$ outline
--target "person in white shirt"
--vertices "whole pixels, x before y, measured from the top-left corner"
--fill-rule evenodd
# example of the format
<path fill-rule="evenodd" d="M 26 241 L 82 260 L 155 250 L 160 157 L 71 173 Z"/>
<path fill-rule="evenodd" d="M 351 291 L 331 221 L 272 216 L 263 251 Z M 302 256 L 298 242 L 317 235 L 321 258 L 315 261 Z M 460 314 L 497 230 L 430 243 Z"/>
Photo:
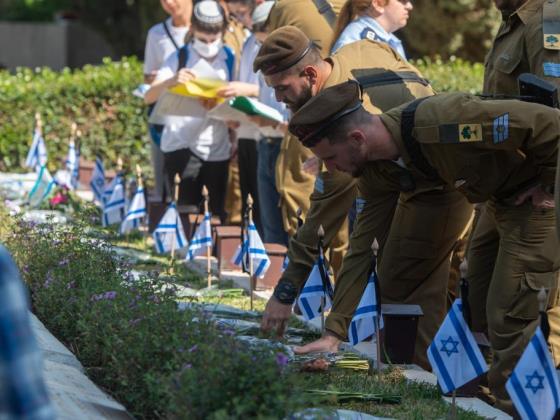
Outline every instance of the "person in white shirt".
<path fill-rule="evenodd" d="M 406 55 L 401 41 L 393 33 L 406 25 L 413 6 L 411 0 L 347 0 L 340 12 L 334 33 L 331 54 L 346 44 L 363 39 L 369 39 L 386 43 L 406 59 Z"/>
<path fill-rule="evenodd" d="M 160 0 L 162 8 L 169 16 L 166 20 L 151 27 L 147 34 L 144 58 L 144 83 L 150 85 L 153 81 L 158 71 L 162 66 L 166 58 L 173 53 L 177 52 L 185 43 L 185 37 L 189 29 L 192 11 L 192 0 Z M 154 184 L 155 199 L 159 201 L 165 197 L 165 177 L 163 169 L 163 154 L 159 147 L 164 126 L 150 124 L 149 129 L 152 140 L 151 149 L 151 157 L 154 174 Z M 154 106 L 149 106 L 148 115 L 152 112 Z"/>
<path fill-rule="evenodd" d="M 210 195 L 210 208 L 212 213 L 225 220 L 224 204 L 225 200 L 231 145 L 228 129 L 224 123 L 207 117 L 207 110 L 215 105 L 215 100 L 193 99 L 192 115 L 185 117 L 169 117 L 162 134 L 161 144 L 168 181 L 172 186 L 174 176 L 178 173 L 181 177 L 179 204 L 193 206 L 198 206 L 202 199 L 201 190 L 204 185 L 208 188 Z M 152 86 L 146 93 L 144 98 L 147 103 L 154 103 L 164 91 L 175 86 L 186 83 L 196 78 L 196 66 L 209 64 L 218 78 L 224 81 L 230 81 L 234 78 L 235 58 L 232 50 L 223 44 L 223 36 L 226 25 L 223 10 L 214 0 L 204 0 L 195 4 L 188 41 L 178 53 L 169 56 L 157 74 Z M 179 63 L 182 56 L 185 64 Z"/>

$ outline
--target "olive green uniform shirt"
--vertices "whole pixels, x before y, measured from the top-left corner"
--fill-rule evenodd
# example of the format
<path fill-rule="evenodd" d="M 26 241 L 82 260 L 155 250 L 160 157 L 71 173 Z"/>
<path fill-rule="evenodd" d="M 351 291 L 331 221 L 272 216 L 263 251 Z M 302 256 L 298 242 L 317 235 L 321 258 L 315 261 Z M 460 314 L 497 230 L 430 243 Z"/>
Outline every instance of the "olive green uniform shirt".
<path fill-rule="evenodd" d="M 513 100 L 486 100 L 468 94 L 451 93 L 438 95 L 427 99 L 418 106 L 415 116 L 413 135 L 421 145 L 422 153 L 447 185 L 460 191 L 473 203 L 484 202 L 491 199 L 512 204 L 518 194 L 537 184 L 550 185 L 554 183 L 560 124 L 560 111 L 546 106 Z M 408 166 L 415 167 L 401 138 L 401 114 L 406 104 L 380 116 L 396 142 L 404 162 Z"/>

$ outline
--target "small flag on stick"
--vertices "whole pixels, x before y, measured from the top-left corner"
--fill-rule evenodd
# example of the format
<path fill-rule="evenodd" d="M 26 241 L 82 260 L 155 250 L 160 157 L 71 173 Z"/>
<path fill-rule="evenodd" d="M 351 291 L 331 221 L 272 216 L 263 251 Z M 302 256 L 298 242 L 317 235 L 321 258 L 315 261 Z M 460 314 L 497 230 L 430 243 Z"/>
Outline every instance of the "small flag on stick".
<path fill-rule="evenodd" d="M 95 164 L 90 184 L 91 189 L 94 195 L 94 199 L 98 201 L 101 204 L 103 204 L 103 196 L 105 181 L 105 177 L 103 161 L 101 157 L 97 155 L 95 162 Z"/>
<path fill-rule="evenodd" d="M 37 207 L 49 196 L 53 189 L 56 184 L 55 180 L 51 175 L 46 166 L 42 166 L 38 172 L 37 179 L 32 189 L 29 194 L 28 199 L 29 205 L 32 207 Z"/>
<path fill-rule="evenodd" d="M 145 196 L 143 184 L 141 168 L 138 164 L 136 168 L 137 172 L 137 189 L 132 200 L 131 201 L 127 213 L 123 222 L 122 222 L 120 230 L 121 234 L 126 234 L 139 227 L 142 221 L 147 215 Z"/>
<path fill-rule="evenodd" d="M 27 156 L 25 164 L 26 167 L 34 169 L 38 171 L 47 164 L 47 152 L 46 147 L 42 133 L 42 121 L 39 113 L 36 113 L 35 117 L 36 123 L 33 138 L 32 144 Z"/>
<path fill-rule="evenodd" d="M 111 195 L 103 208 L 103 226 L 107 226 L 123 222 L 125 207 L 126 209 L 125 190 L 124 181 L 120 175 L 115 176 L 115 184 Z"/>
<path fill-rule="evenodd" d="M 488 369 L 481 352 L 463 317 L 461 299 L 456 299 L 427 351 L 428 358 L 434 372 L 437 376 L 440 387 L 444 393 L 452 392 L 473 379 L 485 373 Z"/>

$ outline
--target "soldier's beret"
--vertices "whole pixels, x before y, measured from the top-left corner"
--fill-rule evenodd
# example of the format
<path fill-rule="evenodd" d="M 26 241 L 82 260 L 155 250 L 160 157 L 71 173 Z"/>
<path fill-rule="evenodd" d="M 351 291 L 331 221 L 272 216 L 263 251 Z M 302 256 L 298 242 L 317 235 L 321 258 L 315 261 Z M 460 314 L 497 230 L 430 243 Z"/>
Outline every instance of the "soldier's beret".
<path fill-rule="evenodd" d="M 266 75 L 271 75 L 285 70 L 297 64 L 311 49 L 313 44 L 305 34 L 299 29 L 294 26 L 285 26 L 271 32 L 264 41 L 254 61 L 253 68 L 255 72 L 260 71 Z"/>
<path fill-rule="evenodd" d="M 329 127 L 345 116 L 350 114 L 361 108 L 362 104 L 362 89 L 358 82 L 354 80 L 349 81 L 324 89 L 311 99 L 293 115 L 288 127 L 290 132 L 295 136 L 307 147 L 312 147 L 323 138 Z"/>

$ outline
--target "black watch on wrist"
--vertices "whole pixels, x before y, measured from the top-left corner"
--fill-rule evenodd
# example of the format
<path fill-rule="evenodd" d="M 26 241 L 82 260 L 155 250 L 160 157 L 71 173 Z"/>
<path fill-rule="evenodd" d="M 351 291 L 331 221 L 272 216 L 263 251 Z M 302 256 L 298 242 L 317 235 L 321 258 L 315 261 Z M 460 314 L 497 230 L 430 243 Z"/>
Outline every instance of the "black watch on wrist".
<path fill-rule="evenodd" d="M 279 302 L 283 304 L 290 305 L 294 303 L 297 297 L 298 293 L 298 288 L 290 282 L 286 280 L 280 280 L 276 286 L 274 290 L 273 295 Z"/>

